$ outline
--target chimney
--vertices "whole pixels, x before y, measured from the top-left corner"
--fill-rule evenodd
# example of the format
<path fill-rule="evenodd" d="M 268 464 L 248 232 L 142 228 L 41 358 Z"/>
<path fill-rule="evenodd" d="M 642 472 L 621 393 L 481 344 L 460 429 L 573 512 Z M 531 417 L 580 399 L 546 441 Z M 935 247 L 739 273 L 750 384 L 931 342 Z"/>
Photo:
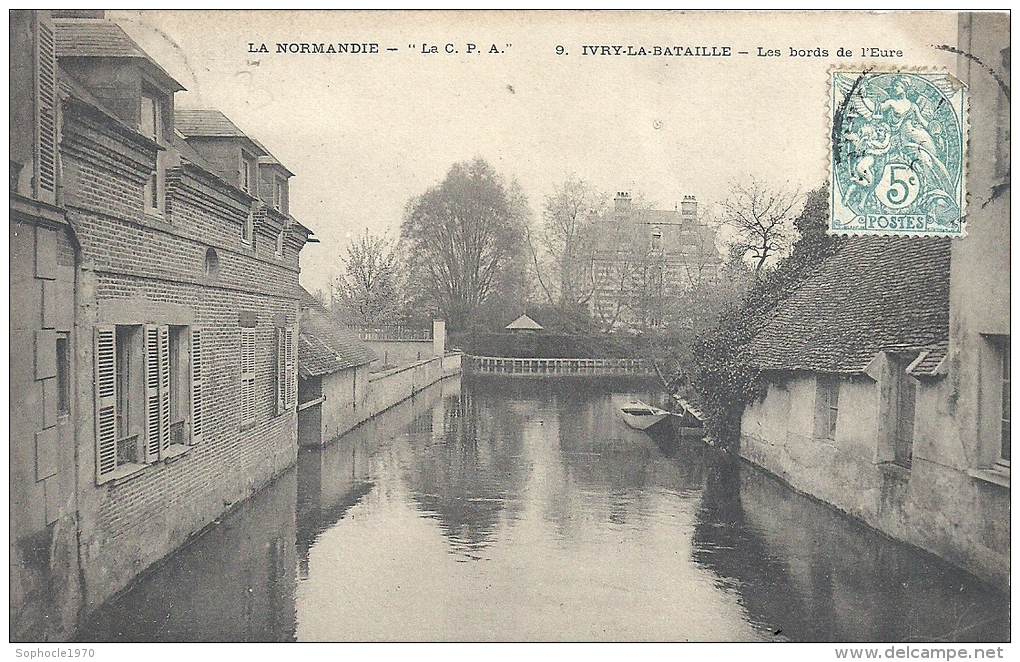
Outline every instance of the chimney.
<path fill-rule="evenodd" d="M 632 200 L 629 192 L 617 192 L 616 196 L 614 200 L 615 204 L 615 210 L 618 212 L 629 210 Z"/>
<path fill-rule="evenodd" d="M 683 218 L 692 220 L 696 217 L 698 204 L 694 195 L 685 195 L 683 200 L 681 203 L 681 213 Z"/>

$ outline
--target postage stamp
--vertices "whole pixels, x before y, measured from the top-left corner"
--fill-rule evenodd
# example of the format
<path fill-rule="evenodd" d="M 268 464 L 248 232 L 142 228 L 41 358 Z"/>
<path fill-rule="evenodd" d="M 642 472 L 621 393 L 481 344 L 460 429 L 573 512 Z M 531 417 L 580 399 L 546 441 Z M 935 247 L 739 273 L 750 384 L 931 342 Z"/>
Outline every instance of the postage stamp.
<path fill-rule="evenodd" d="M 944 72 L 837 70 L 830 71 L 830 234 L 860 235 L 965 236 L 965 173 L 967 146 L 966 88 L 960 81 Z"/>

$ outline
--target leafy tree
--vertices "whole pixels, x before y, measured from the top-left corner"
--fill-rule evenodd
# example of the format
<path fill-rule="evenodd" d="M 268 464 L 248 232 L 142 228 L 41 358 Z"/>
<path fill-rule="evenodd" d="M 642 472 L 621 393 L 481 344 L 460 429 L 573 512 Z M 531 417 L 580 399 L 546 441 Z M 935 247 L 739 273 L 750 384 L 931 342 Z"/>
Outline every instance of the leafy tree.
<path fill-rule="evenodd" d="M 395 324 L 400 314 L 401 305 L 400 296 L 401 286 L 398 254 L 395 240 L 385 235 L 377 236 L 366 230 L 365 234 L 354 240 L 347 246 L 345 256 L 341 258 L 344 269 L 331 283 L 331 307 L 338 312 L 352 325 Z"/>
<path fill-rule="evenodd" d="M 800 201 L 800 193 L 783 188 L 773 189 L 758 179 L 752 178 L 746 182 L 737 182 L 732 185 L 729 197 L 723 205 L 725 221 L 736 232 L 732 248 L 744 257 L 752 260 L 756 277 L 760 278 L 763 268 L 770 259 L 774 260 L 784 255 L 794 239 L 794 233 L 790 223 L 794 209 Z"/>
<path fill-rule="evenodd" d="M 673 389 L 699 405 L 708 416 L 706 426 L 713 437 L 724 442 L 734 442 L 738 439 L 740 419 L 745 404 L 761 393 L 764 385 L 757 370 L 740 359 L 741 348 L 754 337 L 767 321 L 769 315 L 811 275 L 822 261 L 836 253 L 843 244 L 843 238 L 826 234 L 828 222 L 828 190 L 823 186 L 808 193 L 803 209 L 792 223 L 801 236 L 793 245 L 789 255 L 778 262 L 775 269 L 753 280 L 741 300 L 725 308 L 712 328 L 700 334 L 681 351 L 671 380 Z"/>
<path fill-rule="evenodd" d="M 408 249 L 408 273 L 418 304 L 445 316 L 453 330 L 463 329 L 497 300 L 508 306 L 520 301 L 525 294 L 525 229 L 529 214 L 527 200 L 514 180 L 509 184 L 483 159 L 477 158 L 471 161 L 454 164 L 443 181 L 407 202 L 400 234 Z"/>

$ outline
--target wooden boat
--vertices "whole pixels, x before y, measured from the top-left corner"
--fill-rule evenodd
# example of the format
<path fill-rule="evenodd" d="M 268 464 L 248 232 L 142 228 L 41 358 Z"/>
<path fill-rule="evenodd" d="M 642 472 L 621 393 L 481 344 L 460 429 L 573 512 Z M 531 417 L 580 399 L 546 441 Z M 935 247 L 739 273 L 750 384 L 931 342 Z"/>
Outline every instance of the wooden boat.
<path fill-rule="evenodd" d="M 644 403 L 638 400 L 633 400 L 621 408 L 622 417 L 629 427 L 639 430 L 646 430 L 659 423 L 665 419 L 671 416 L 670 412 Z"/>
<path fill-rule="evenodd" d="M 673 397 L 680 412 L 675 414 L 672 420 L 674 428 L 681 437 L 687 436 L 696 437 L 701 437 L 704 433 L 704 414 L 697 408 L 679 397 Z"/>

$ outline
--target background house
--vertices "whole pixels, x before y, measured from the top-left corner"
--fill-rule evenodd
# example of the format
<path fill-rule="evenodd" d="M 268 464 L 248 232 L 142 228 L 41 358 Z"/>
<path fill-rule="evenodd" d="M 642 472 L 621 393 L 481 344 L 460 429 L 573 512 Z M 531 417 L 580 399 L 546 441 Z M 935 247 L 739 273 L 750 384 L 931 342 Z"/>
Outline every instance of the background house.
<path fill-rule="evenodd" d="M 590 304 L 591 313 L 608 329 L 618 325 L 638 329 L 661 326 L 664 322 L 662 312 L 668 299 L 706 279 L 716 278 L 724 261 L 715 246 L 715 231 L 698 218 L 698 203 L 694 196 L 687 195 L 676 210 L 658 210 L 635 204 L 628 192 L 618 192 L 614 200 L 614 207 L 597 221 L 598 237 L 592 268 L 594 291 Z"/>

